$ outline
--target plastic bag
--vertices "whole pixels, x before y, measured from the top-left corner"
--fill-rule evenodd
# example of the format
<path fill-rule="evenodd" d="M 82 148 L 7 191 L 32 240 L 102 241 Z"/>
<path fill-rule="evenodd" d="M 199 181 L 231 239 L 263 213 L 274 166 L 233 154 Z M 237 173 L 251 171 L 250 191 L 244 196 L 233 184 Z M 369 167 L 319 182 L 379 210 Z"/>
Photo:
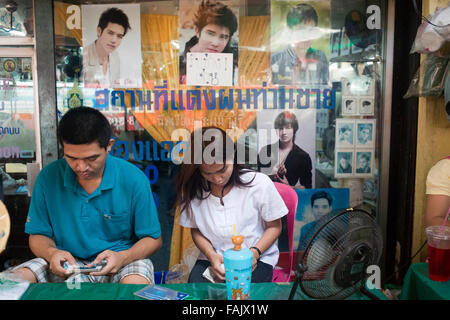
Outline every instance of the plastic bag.
<path fill-rule="evenodd" d="M 29 282 L 24 280 L 18 276 L 10 272 L 6 271 L 0 273 L 0 300 L 19 300 L 25 292 L 29 286 Z"/>
<path fill-rule="evenodd" d="M 438 8 L 435 13 L 427 19 L 437 26 L 432 25 L 426 21 L 421 24 L 418 28 L 416 35 L 415 40 L 411 49 L 411 53 L 424 53 L 424 54 L 438 51 L 442 47 L 446 41 L 450 41 L 450 26 L 447 26 L 450 19 L 450 7 L 442 8 L 443 9 Z"/>
<path fill-rule="evenodd" d="M 187 283 L 189 275 L 197 259 L 200 252 L 198 248 L 192 243 L 190 246 L 186 248 L 183 255 L 183 259 L 180 262 L 180 264 L 176 264 L 169 268 L 169 270 L 165 278 L 165 283 Z"/>
<path fill-rule="evenodd" d="M 409 87 L 403 98 L 417 97 L 422 96 L 440 96 L 443 92 L 445 76 L 449 65 L 449 58 L 439 56 L 436 54 L 429 54 L 419 67 L 410 83 Z"/>

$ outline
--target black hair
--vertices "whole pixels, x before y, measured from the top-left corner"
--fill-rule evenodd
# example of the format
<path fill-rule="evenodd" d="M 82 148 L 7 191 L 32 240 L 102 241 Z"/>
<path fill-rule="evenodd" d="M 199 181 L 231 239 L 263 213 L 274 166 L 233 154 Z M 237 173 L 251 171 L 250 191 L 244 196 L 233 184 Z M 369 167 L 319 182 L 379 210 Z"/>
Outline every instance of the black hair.
<path fill-rule="evenodd" d="M 339 128 L 339 133 L 343 133 L 347 131 L 351 131 L 351 128 L 347 126 L 341 126 L 343 127 Z"/>
<path fill-rule="evenodd" d="M 287 15 L 286 21 L 289 28 L 293 28 L 298 25 L 303 24 L 309 21 L 314 21 L 314 25 L 317 26 L 318 22 L 318 16 L 316 11 L 311 5 L 302 3 L 303 4 L 298 4 L 292 8 L 290 10 Z"/>
<path fill-rule="evenodd" d="M 324 198 L 327 199 L 330 207 L 332 206 L 332 198 L 330 194 L 324 191 L 317 191 L 319 192 L 315 192 L 311 197 L 311 207 L 313 207 L 315 201 L 318 199 Z"/>
<path fill-rule="evenodd" d="M 58 125 L 57 133 L 59 142 L 63 145 L 63 143 L 78 145 L 83 144 L 89 144 L 97 141 L 100 147 L 106 149 L 112 136 L 112 130 L 109 122 L 105 116 L 98 110 L 90 107 L 77 107 L 71 109 L 64 114 Z"/>
<path fill-rule="evenodd" d="M 211 192 L 210 184 L 203 177 L 200 171 L 201 163 L 196 163 L 196 153 L 201 155 L 203 160 L 203 151 L 212 143 L 217 143 L 220 145 L 216 153 L 212 156 L 217 158 L 213 163 L 226 165 L 226 162 L 233 160 L 233 170 L 229 180 L 224 187 L 233 186 L 247 187 L 253 182 L 254 178 L 247 182 L 241 179 L 241 175 L 247 172 L 252 172 L 243 165 L 237 163 L 237 148 L 231 137 L 223 130 L 217 127 L 202 127 L 191 133 L 187 155 L 182 163 L 175 179 L 176 194 L 177 194 L 175 205 L 180 205 L 181 211 L 186 210 L 188 217 L 191 213 L 191 203 L 193 199 L 205 200 Z M 219 134 L 210 140 L 205 140 L 209 133 L 215 132 Z M 196 145 L 195 140 L 197 137 L 202 139 L 200 145 Z M 233 150 L 227 150 L 230 146 Z M 205 196 L 204 192 L 208 193 Z"/>
<path fill-rule="evenodd" d="M 295 134 L 299 128 L 299 126 L 297 118 L 295 114 L 288 111 L 284 111 L 277 116 L 274 122 L 274 128 L 278 130 L 289 125 L 294 129 L 294 136 Z"/>
<path fill-rule="evenodd" d="M 127 15 L 120 9 L 116 8 L 113 7 L 108 9 L 102 13 L 99 20 L 98 27 L 100 27 L 102 33 L 109 23 L 113 23 L 121 25 L 124 29 L 124 35 L 129 31 L 127 30 L 131 29 Z"/>

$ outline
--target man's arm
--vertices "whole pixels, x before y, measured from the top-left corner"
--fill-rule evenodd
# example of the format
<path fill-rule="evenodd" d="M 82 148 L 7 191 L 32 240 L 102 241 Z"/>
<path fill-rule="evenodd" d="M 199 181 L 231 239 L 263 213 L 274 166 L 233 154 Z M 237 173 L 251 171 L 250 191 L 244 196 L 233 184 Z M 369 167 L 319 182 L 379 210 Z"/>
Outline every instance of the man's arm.
<path fill-rule="evenodd" d="M 446 195 L 438 195 L 428 194 L 426 204 L 426 214 L 425 218 L 426 226 L 442 225 L 444 221 L 443 221 L 450 207 L 450 197 Z M 450 223 L 447 219 L 446 226 L 450 226 Z"/>
<path fill-rule="evenodd" d="M 153 254 L 157 251 L 162 247 L 162 241 L 161 237 L 156 238 L 148 237 L 144 237 L 134 244 L 130 249 L 119 252 L 121 253 L 123 265 L 126 265 L 137 260 L 139 260 L 147 258 Z"/>
<path fill-rule="evenodd" d="M 107 260 L 107 265 L 103 268 L 101 272 L 95 272 L 91 275 L 101 275 L 112 274 L 116 273 L 123 267 L 135 261 L 147 258 L 161 248 L 162 244 L 161 237 L 155 238 L 148 237 L 144 237 L 135 243 L 131 248 L 122 251 L 116 252 L 109 250 L 104 251 L 97 256 L 93 263 L 94 264 L 100 263 L 103 259 Z"/>
<path fill-rule="evenodd" d="M 55 242 L 51 239 L 45 236 L 41 235 L 30 235 L 29 240 L 29 246 L 32 252 L 38 257 L 45 259 L 49 264 L 49 270 L 56 275 L 63 278 L 67 277 L 65 270 L 62 265 L 65 261 L 72 265 L 76 265 L 75 259 L 69 252 L 57 249 Z"/>

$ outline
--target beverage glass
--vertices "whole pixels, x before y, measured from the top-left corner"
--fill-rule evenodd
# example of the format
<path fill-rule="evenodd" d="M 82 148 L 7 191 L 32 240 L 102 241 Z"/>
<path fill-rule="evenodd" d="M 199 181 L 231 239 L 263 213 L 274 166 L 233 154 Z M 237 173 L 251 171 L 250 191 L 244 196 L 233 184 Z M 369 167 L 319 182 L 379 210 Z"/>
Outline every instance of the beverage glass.
<path fill-rule="evenodd" d="M 240 236 L 233 236 L 233 242 L 235 247 L 224 252 L 224 263 L 227 293 L 227 300 L 250 300 L 250 289 L 252 268 L 253 254 L 249 249 L 239 247 L 244 237 Z M 236 241 L 241 242 L 236 246 Z"/>
<path fill-rule="evenodd" d="M 426 232 L 428 243 L 429 276 L 431 280 L 442 282 L 447 282 L 450 278 L 450 227 L 431 226 L 426 228 Z"/>

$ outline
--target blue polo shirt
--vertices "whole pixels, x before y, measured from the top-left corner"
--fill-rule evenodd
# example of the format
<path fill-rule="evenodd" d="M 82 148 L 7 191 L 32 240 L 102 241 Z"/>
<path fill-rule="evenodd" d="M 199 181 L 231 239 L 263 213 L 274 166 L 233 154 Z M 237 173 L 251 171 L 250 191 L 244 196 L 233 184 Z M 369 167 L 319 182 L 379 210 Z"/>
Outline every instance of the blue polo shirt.
<path fill-rule="evenodd" d="M 157 211 L 148 179 L 144 173 L 131 163 L 108 154 L 101 184 L 90 196 L 77 182 L 75 174 L 63 158 L 52 163 L 43 168 L 39 174 L 35 183 L 25 228 L 25 233 L 43 235 L 53 239 L 58 249 L 66 250 L 76 257 L 84 259 L 93 259 L 101 252 L 105 250 L 120 251 L 128 249 L 141 238 L 146 237 L 158 238 L 161 234 L 161 230 Z"/>

